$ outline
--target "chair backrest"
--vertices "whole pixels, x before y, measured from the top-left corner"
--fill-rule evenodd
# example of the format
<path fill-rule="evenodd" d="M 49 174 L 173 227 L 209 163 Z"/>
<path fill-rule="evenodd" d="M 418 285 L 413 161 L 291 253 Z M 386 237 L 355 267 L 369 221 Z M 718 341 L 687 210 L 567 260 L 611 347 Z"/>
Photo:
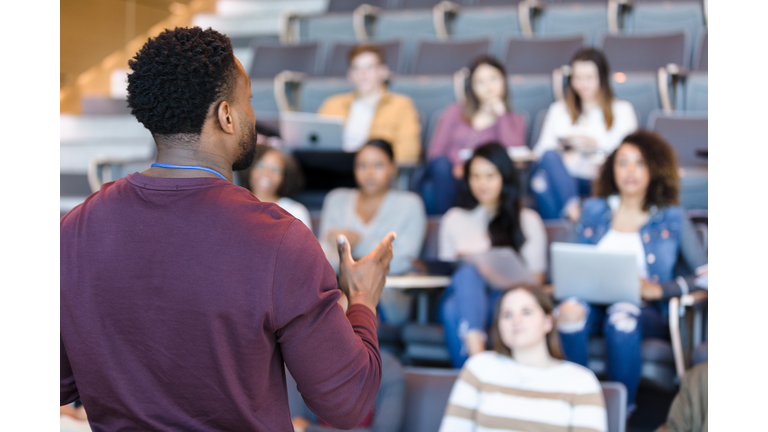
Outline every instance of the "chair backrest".
<path fill-rule="evenodd" d="M 406 385 L 406 409 L 402 432 L 437 432 L 444 413 L 451 390 L 459 372 L 457 369 L 420 368 L 414 367 L 405 367 Z"/>
<path fill-rule="evenodd" d="M 490 43 L 490 39 L 484 38 L 485 39 L 469 40 L 433 41 L 420 41 L 417 46 L 415 58 L 411 61 L 410 70 L 411 74 L 432 74 L 436 75 L 445 74 L 452 74 L 461 68 L 466 66 L 477 57 L 489 53 Z"/>
<path fill-rule="evenodd" d="M 567 64 L 578 49 L 585 45 L 584 37 L 580 36 L 575 37 L 557 38 L 515 39 L 509 39 L 506 44 L 506 48 L 503 57 L 503 63 L 508 74 L 548 74 L 554 69 Z"/>
<path fill-rule="evenodd" d="M 342 39 L 355 39 L 356 37 L 352 15 L 349 13 L 327 13 L 329 14 L 305 16 L 299 19 L 299 39 L 302 41 L 322 41 Z"/>
<path fill-rule="evenodd" d="M 468 39 L 486 37 L 491 39 L 491 52 L 499 58 L 503 58 L 503 41 L 510 37 L 521 38 L 522 34 L 517 7 L 475 7 L 461 9 L 447 21 L 448 32 L 453 39 Z M 509 0 L 504 5 L 510 6 Z"/>
<path fill-rule="evenodd" d="M 251 79 L 251 105 L 254 111 L 262 115 L 265 114 L 275 115 L 279 113 L 279 108 L 275 99 L 274 86 L 274 79 Z"/>
<path fill-rule="evenodd" d="M 611 75 L 611 85 L 615 97 L 631 102 L 638 117 L 638 125 L 644 125 L 652 111 L 662 108 L 658 90 L 658 81 L 655 73 L 647 72 L 640 72 L 630 73 L 616 72 Z"/>
<path fill-rule="evenodd" d="M 597 41 L 599 36 L 608 32 L 608 22 L 607 1 L 607 2 L 579 4 L 575 5 L 569 4 L 546 4 L 542 13 L 534 18 L 533 23 L 535 35 L 554 35 L 563 36 L 582 35 L 586 34 L 590 45 L 594 45 Z"/>
<path fill-rule="evenodd" d="M 671 1 L 651 1 L 635 2 L 629 10 L 628 16 L 624 19 L 624 32 L 638 34 L 661 33 L 684 31 L 689 35 L 685 42 L 686 56 L 685 62 L 679 65 L 689 67 L 690 55 L 693 51 L 693 46 L 704 26 L 704 16 L 701 0 Z"/>
<path fill-rule="evenodd" d="M 708 119 L 706 114 L 687 114 L 677 113 L 667 114 L 657 111 L 651 114 L 648 128 L 658 133 L 673 146 L 677 154 L 678 165 L 682 167 L 707 167 L 707 159 L 697 155 L 697 150 L 708 150 Z"/>
<path fill-rule="evenodd" d="M 438 249 L 439 227 L 442 216 L 428 216 L 425 238 L 420 258 L 426 260 L 438 260 Z"/>
<path fill-rule="evenodd" d="M 397 6 L 398 9 L 431 9 L 443 0 L 399 0 Z"/>
<path fill-rule="evenodd" d="M 708 72 L 692 72 L 686 79 L 684 88 L 685 96 L 685 111 L 692 112 L 708 112 Z"/>
<path fill-rule="evenodd" d="M 316 112 L 328 97 L 337 94 L 349 92 L 353 91 L 353 86 L 349 81 L 344 78 L 332 77 L 334 78 L 313 78 L 303 80 L 299 88 L 298 103 L 298 110 L 304 112 Z"/>
<path fill-rule="evenodd" d="M 345 76 L 348 69 L 348 54 L 351 49 L 359 43 L 354 42 L 336 42 L 330 50 L 325 62 L 324 75 L 329 76 Z M 371 42 L 370 44 L 379 46 L 383 52 L 386 63 L 392 73 L 398 73 L 403 72 L 401 68 L 403 61 L 401 53 L 404 51 L 401 48 L 402 42 L 399 40 L 389 41 Z"/>
<path fill-rule="evenodd" d="M 107 96 L 88 95 L 81 97 L 81 113 L 85 115 L 131 115 L 131 110 L 128 106 L 126 99 L 118 99 Z"/>
<path fill-rule="evenodd" d="M 327 12 L 351 12 L 362 4 L 364 3 L 384 9 L 387 8 L 388 4 L 391 0 L 329 0 L 328 3 Z"/>
<path fill-rule="evenodd" d="M 404 94 L 410 97 L 413 101 L 418 111 L 425 119 L 429 119 L 435 111 L 441 110 L 456 101 L 453 89 L 453 77 L 447 76 L 397 76 L 392 79 L 390 88 L 392 92 Z"/>
<path fill-rule="evenodd" d="M 253 51 L 253 61 L 248 75 L 252 78 L 272 78 L 279 73 L 285 70 L 304 73 L 308 75 L 315 74 L 318 56 L 318 42 L 309 42 L 307 43 L 292 45 L 255 45 L 252 47 Z"/>
<path fill-rule="evenodd" d="M 617 382 L 601 382 L 602 389 L 606 405 L 606 409 L 608 418 L 608 432 L 625 432 L 626 423 L 627 390 L 624 384 Z"/>
<path fill-rule="evenodd" d="M 697 71 L 708 71 L 708 31 L 702 31 L 699 36 L 694 55 L 693 60 L 692 66 L 692 70 Z"/>
<path fill-rule="evenodd" d="M 546 115 L 549 110 L 540 110 L 537 114 L 532 124 L 531 129 L 530 137 L 528 143 L 528 147 L 532 149 L 535 147 L 541 132 Z"/>
<path fill-rule="evenodd" d="M 615 72 L 655 72 L 660 68 L 672 63 L 682 66 L 686 66 L 686 36 L 684 32 L 664 35 L 606 35 L 603 40 L 602 49 L 608 61 L 611 70 Z"/>
<path fill-rule="evenodd" d="M 552 89 L 552 81 L 551 74 L 535 74 L 533 75 L 512 75 L 508 77 L 508 87 L 510 95 L 510 101 L 513 112 L 526 112 L 529 119 L 533 119 L 541 110 L 546 110 L 554 101 L 554 95 Z"/>

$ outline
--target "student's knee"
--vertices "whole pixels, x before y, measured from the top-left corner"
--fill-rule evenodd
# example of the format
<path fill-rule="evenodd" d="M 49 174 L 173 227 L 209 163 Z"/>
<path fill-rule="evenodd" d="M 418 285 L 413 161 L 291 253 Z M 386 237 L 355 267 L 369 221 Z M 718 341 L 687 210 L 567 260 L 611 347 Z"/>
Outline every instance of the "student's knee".
<path fill-rule="evenodd" d="M 556 309 L 556 319 L 558 330 L 567 332 L 568 330 L 577 331 L 583 329 L 586 322 L 587 310 L 584 304 L 575 299 L 570 299 L 561 303 Z"/>
<path fill-rule="evenodd" d="M 614 304 L 607 310 L 608 316 L 607 325 L 622 333 L 630 333 L 638 330 L 638 320 L 641 312 L 639 307 L 633 304 L 623 302 Z"/>

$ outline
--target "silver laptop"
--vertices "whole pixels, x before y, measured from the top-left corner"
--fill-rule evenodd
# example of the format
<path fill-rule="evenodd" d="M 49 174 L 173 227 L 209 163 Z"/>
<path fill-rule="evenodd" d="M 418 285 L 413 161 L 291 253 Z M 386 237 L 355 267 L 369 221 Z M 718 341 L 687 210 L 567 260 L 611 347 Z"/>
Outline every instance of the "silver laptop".
<path fill-rule="evenodd" d="M 564 300 L 571 297 L 577 297 L 589 303 L 608 305 L 618 302 L 628 302 L 636 305 L 640 305 L 640 282 L 637 269 L 637 263 L 635 255 L 630 253 L 621 253 L 598 250 L 596 246 L 579 244 L 553 242 L 550 247 L 551 257 L 551 274 L 555 300 Z"/>
<path fill-rule="evenodd" d="M 344 118 L 340 116 L 319 115 L 314 113 L 290 112 L 281 112 L 279 121 L 281 137 L 286 147 L 290 150 L 310 150 L 343 151 L 343 126 Z"/>

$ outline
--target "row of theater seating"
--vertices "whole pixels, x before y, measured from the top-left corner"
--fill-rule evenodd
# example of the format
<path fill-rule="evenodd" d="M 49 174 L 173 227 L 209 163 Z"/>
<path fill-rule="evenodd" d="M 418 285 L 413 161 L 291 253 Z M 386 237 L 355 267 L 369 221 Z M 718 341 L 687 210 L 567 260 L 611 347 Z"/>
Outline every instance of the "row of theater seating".
<path fill-rule="evenodd" d="M 385 54 L 387 64 L 391 71 L 398 74 L 425 75 L 451 74 L 481 55 L 493 55 L 500 60 L 509 74 L 527 74 L 548 73 L 553 69 L 568 63 L 573 54 L 579 49 L 590 45 L 582 34 L 568 37 L 504 38 L 502 50 L 494 49 L 493 37 L 481 36 L 472 39 L 452 40 L 396 39 L 370 42 L 381 47 Z M 246 48 L 235 48 L 235 54 L 248 72 L 251 78 L 270 78 L 285 70 L 316 76 L 345 76 L 348 66 L 347 53 L 358 41 L 329 40 L 324 42 L 314 41 L 285 45 L 258 42 Z M 686 35 L 683 31 L 661 35 L 604 35 L 596 46 L 604 52 L 612 70 L 618 72 L 652 72 L 671 63 L 685 68 L 687 64 Z M 702 31 L 696 51 L 695 70 L 707 70 L 707 57 L 708 33 Z M 404 48 L 413 43 L 416 47 L 409 51 Z"/>

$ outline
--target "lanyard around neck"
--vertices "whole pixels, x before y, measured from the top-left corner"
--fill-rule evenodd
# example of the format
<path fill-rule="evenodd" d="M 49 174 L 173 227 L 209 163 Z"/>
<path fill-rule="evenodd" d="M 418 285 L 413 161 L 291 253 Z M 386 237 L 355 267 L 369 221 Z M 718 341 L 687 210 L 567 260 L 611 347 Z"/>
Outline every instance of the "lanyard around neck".
<path fill-rule="evenodd" d="M 212 173 L 223 179 L 228 181 L 223 175 L 216 171 L 212 169 L 205 167 L 200 166 L 180 165 L 169 164 L 161 163 L 153 163 L 150 167 L 159 167 L 175 169 L 192 169 L 204 171 Z"/>

